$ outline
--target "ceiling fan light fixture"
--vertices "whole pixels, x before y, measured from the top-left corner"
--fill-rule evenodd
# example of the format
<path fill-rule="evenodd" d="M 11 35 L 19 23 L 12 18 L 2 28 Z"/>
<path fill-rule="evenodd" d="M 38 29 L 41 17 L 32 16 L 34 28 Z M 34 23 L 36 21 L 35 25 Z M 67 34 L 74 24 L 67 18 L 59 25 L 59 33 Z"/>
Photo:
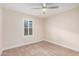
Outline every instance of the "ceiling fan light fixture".
<path fill-rule="evenodd" d="M 32 8 L 35 9 L 41 9 L 43 14 L 46 14 L 47 9 L 55 9 L 59 7 L 60 6 L 55 5 L 51 6 L 47 5 L 47 3 L 42 3 L 42 6 L 39 8 Z"/>
<path fill-rule="evenodd" d="M 46 8 L 43 8 L 42 11 L 44 15 L 46 12 Z"/>
<path fill-rule="evenodd" d="M 46 7 L 46 3 L 43 3 L 43 7 Z"/>
<path fill-rule="evenodd" d="M 46 8 L 43 8 L 42 11 L 45 12 L 46 12 Z"/>

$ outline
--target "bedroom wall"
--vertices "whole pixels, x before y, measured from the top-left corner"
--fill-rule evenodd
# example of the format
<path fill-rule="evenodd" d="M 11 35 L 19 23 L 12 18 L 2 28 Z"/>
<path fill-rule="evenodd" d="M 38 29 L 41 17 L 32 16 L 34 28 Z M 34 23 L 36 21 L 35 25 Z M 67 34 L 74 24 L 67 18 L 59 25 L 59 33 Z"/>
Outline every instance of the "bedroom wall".
<path fill-rule="evenodd" d="M 20 13 L 16 11 L 10 10 L 3 8 L 2 13 L 3 11 L 3 16 L 2 14 L 3 19 L 2 23 L 3 31 L 3 42 L 4 40 L 3 45 L 4 43 L 3 47 L 4 45 L 3 49 L 7 49 L 20 46 L 23 45 L 32 43 L 37 42 L 43 40 L 43 20 L 41 18 L 37 18 L 26 14 Z M 24 26 L 23 22 L 23 18 L 28 18 L 32 20 L 33 22 L 33 35 L 28 37 L 29 36 L 24 36 L 24 31 L 23 24 Z"/>
<path fill-rule="evenodd" d="M 0 5 L 0 56 L 2 52 L 2 10 Z"/>
<path fill-rule="evenodd" d="M 76 8 L 75 8 L 71 10 L 57 14 L 49 18 L 45 21 L 45 29 L 46 29 L 45 33 L 45 37 L 47 40 L 47 41 L 58 44 L 64 46 L 68 48 L 75 49 L 73 50 L 79 51 L 79 7 L 78 7 Z"/>

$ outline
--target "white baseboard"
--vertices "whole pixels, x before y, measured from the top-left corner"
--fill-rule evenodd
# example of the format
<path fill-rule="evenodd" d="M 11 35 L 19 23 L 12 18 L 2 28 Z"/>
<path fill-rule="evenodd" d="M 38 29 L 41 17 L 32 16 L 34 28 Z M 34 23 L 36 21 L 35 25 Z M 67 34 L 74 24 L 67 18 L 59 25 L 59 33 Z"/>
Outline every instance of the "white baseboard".
<path fill-rule="evenodd" d="M 79 52 L 79 50 L 75 48 L 73 48 L 63 44 L 55 42 L 51 40 L 44 40 L 54 44 L 59 45 L 63 47 L 68 48 L 75 51 Z"/>
<path fill-rule="evenodd" d="M 51 40 L 45 40 L 47 39 L 43 40 L 39 40 L 30 42 L 17 45 L 15 45 L 11 47 L 4 48 L 1 50 L 5 50 L 14 48 L 22 46 L 31 44 L 36 43 L 42 41 L 47 41 L 51 43 L 53 43 L 57 45 L 58 45 L 71 49 L 75 51 L 78 51 L 79 53 L 79 50 L 68 46 L 66 45 L 64 45 L 60 43 L 55 42 Z M 0 51 L 0 56 L 2 52 L 3 51 Z"/>
<path fill-rule="evenodd" d="M 15 45 L 11 47 L 4 48 L 2 49 L 3 51 L 6 50 L 14 48 L 19 47 L 26 45 L 27 45 L 31 44 L 36 43 L 44 40 L 36 40 L 31 42 L 21 44 Z"/>

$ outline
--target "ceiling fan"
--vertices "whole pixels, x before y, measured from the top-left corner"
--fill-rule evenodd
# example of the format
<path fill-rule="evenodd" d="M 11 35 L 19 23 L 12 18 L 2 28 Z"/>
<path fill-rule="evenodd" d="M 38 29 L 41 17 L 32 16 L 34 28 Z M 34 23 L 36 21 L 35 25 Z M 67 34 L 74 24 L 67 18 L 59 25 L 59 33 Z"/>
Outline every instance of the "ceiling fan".
<path fill-rule="evenodd" d="M 34 9 L 42 9 L 43 14 L 45 14 L 47 9 L 55 9 L 60 7 L 56 5 L 51 6 L 47 6 L 51 4 L 43 3 L 42 4 L 40 8 L 31 8 Z"/>

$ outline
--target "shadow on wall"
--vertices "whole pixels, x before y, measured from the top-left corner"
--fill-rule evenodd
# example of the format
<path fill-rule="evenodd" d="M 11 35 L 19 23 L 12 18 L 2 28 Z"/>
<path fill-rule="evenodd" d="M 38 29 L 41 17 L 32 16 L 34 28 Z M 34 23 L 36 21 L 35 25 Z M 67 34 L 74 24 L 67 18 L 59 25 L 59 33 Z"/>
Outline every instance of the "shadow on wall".
<path fill-rule="evenodd" d="M 53 27 L 53 29 L 49 31 L 51 32 L 49 34 L 51 35 L 47 36 L 51 38 L 48 38 L 55 42 L 68 46 L 72 48 L 74 48 L 78 50 L 79 52 L 79 34 L 75 32 L 69 31 L 68 30 L 57 27 Z"/>

